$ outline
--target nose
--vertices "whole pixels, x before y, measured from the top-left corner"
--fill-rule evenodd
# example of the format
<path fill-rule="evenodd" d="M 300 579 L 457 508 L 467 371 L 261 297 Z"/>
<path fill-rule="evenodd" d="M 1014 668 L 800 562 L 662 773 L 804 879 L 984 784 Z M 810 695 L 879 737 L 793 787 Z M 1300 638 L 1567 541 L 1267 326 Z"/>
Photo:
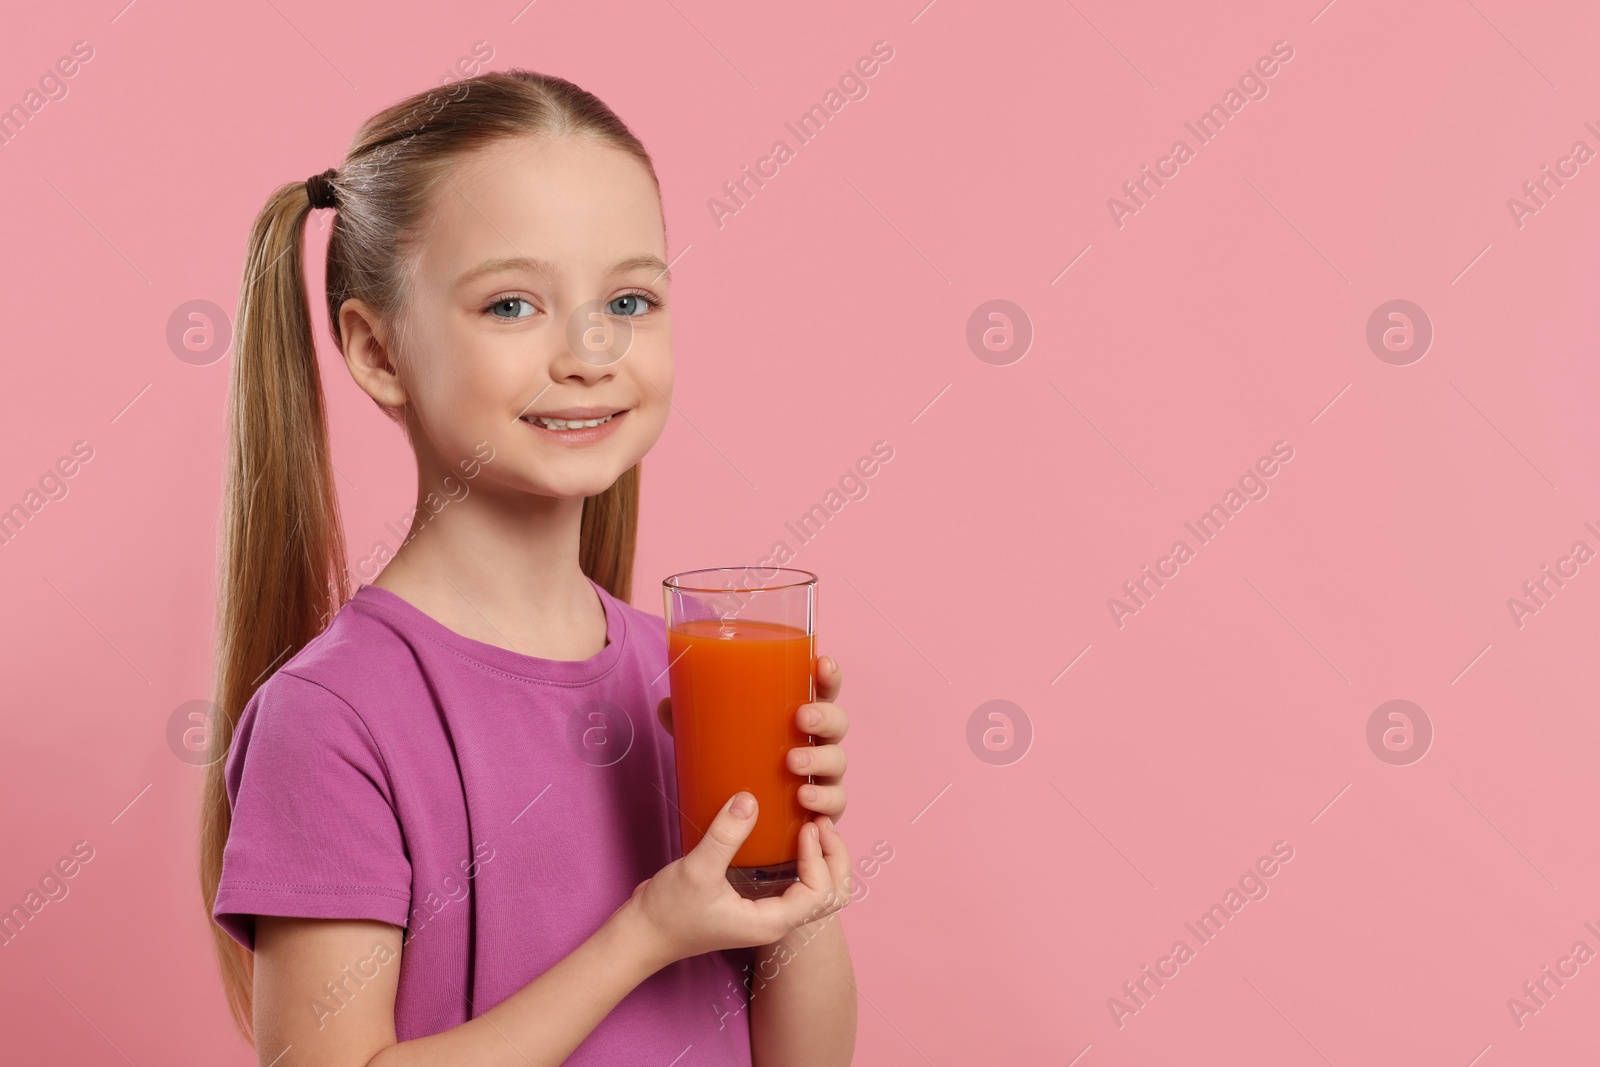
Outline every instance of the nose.
<path fill-rule="evenodd" d="M 588 380 L 597 380 L 615 372 L 615 366 L 626 354 L 632 342 L 632 327 L 627 317 L 609 314 L 603 301 L 594 300 L 585 303 L 574 310 L 568 318 L 565 341 L 557 361 L 563 374 L 575 374 Z"/>

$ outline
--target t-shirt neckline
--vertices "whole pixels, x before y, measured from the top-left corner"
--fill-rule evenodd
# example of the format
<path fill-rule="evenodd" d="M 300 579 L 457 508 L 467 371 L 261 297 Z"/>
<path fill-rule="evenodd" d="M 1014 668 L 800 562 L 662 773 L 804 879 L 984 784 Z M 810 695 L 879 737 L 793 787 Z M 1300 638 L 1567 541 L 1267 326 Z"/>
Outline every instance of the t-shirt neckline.
<path fill-rule="evenodd" d="M 408 632 L 425 638 L 484 668 L 535 681 L 574 684 L 593 682 L 608 673 L 620 660 L 627 635 L 627 620 L 616 599 L 593 578 L 585 575 L 599 597 L 605 613 L 607 626 L 607 645 L 592 657 L 582 660 L 553 660 L 531 656 L 470 638 L 455 631 L 389 589 L 369 583 L 360 584 L 349 603 L 378 612 Z"/>

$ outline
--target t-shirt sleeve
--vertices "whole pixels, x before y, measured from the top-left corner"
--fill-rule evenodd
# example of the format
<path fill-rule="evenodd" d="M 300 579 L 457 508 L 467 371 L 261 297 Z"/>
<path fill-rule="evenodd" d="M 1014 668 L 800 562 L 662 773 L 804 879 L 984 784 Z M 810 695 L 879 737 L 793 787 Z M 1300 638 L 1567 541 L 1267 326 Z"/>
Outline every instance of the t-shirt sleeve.
<path fill-rule="evenodd" d="M 411 867 L 382 752 L 363 719 L 346 701 L 314 681 L 279 671 L 258 689 L 241 713 L 227 759 L 224 775 L 232 816 L 212 918 L 235 940 L 253 952 L 255 915 L 319 918 L 374 919 L 405 927 L 411 898 Z"/>

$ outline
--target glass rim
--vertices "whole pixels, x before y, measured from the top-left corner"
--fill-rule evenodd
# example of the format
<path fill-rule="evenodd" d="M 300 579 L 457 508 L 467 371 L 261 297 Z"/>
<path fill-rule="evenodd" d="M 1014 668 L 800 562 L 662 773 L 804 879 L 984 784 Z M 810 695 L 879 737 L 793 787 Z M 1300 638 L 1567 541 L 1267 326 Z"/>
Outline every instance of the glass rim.
<path fill-rule="evenodd" d="M 703 568 L 676 573 L 663 580 L 661 585 L 667 590 L 724 594 L 739 594 L 792 589 L 817 584 L 818 576 L 811 572 L 797 568 L 777 567 L 760 568 L 752 565 Z M 758 586 L 733 589 L 723 586 L 706 586 L 685 584 L 683 580 L 701 575 L 754 573 L 758 575 L 775 569 L 781 575 L 803 576 L 791 581 L 774 580 Z"/>

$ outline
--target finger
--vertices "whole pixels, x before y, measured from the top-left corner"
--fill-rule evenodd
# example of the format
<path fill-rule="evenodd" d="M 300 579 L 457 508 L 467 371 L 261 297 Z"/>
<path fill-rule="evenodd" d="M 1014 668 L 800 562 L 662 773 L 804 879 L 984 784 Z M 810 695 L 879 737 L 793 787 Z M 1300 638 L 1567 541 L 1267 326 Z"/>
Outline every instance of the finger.
<path fill-rule="evenodd" d="M 846 794 L 843 786 L 837 785 L 806 784 L 798 787 L 798 798 L 801 805 L 809 810 L 837 819 L 842 815 L 846 805 Z"/>
<path fill-rule="evenodd" d="M 846 712 L 835 703 L 820 701 L 800 705 L 797 709 L 795 720 L 798 727 L 809 735 L 834 742 L 841 741 L 849 729 L 849 718 Z"/>
<path fill-rule="evenodd" d="M 753 901 L 762 919 L 779 932 L 773 937 L 774 941 L 820 915 L 823 909 L 819 906 L 826 891 L 830 873 L 822 857 L 818 830 L 813 820 L 808 820 L 800 827 L 797 861 L 797 880 L 786 888 L 782 894 Z"/>
<path fill-rule="evenodd" d="M 670 737 L 673 733 L 670 697 L 665 697 L 658 704 L 657 713 L 659 721 Z"/>
<path fill-rule="evenodd" d="M 684 858 L 685 867 L 696 877 L 709 882 L 725 878 L 727 869 L 735 854 L 754 828 L 759 815 L 754 795 L 742 790 L 728 800 L 713 819 L 699 843 Z M 741 800 L 748 800 L 748 810 L 742 815 L 734 810 L 734 804 Z"/>
<path fill-rule="evenodd" d="M 818 820 L 813 818 L 806 821 L 801 827 L 797 871 L 800 881 L 809 889 L 817 893 L 824 893 L 832 884 L 832 873 L 823 854 Z M 811 901 L 813 907 L 817 901 Z"/>
<path fill-rule="evenodd" d="M 831 818 L 824 817 L 816 821 L 821 824 L 820 845 L 829 869 L 832 881 L 848 903 L 852 887 L 850 883 L 850 859 L 844 838 Z"/>
<path fill-rule="evenodd" d="M 790 931 L 833 913 L 848 903 L 848 892 L 843 883 L 848 874 L 848 856 L 841 836 L 835 830 L 831 839 L 824 845 L 825 834 L 818 818 L 807 821 L 801 828 L 797 866 L 797 881 L 780 896 L 768 900 L 781 907 L 782 920 Z"/>
<path fill-rule="evenodd" d="M 836 699 L 842 686 L 842 672 L 832 657 L 820 656 L 816 658 L 815 669 L 818 693 L 817 700 L 830 701 Z"/>
<path fill-rule="evenodd" d="M 813 862 L 812 871 L 816 877 L 800 876 L 807 887 L 815 891 L 800 922 L 812 922 L 831 914 L 843 907 L 848 900 L 848 887 L 844 884 L 848 874 L 848 858 L 842 838 L 836 831 L 826 828 L 826 817 L 819 817 L 808 821 L 802 832 L 802 857 L 809 852 Z M 807 850 L 806 841 L 813 829 L 817 835 L 815 843 Z"/>
<path fill-rule="evenodd" d="M 835 778 L 842 777 L 847 768 L 848 760 L 844 750 L 836 744 L 798 746 L 787 751 L 787 763 L 789 770 L 796 774 Z"/>

